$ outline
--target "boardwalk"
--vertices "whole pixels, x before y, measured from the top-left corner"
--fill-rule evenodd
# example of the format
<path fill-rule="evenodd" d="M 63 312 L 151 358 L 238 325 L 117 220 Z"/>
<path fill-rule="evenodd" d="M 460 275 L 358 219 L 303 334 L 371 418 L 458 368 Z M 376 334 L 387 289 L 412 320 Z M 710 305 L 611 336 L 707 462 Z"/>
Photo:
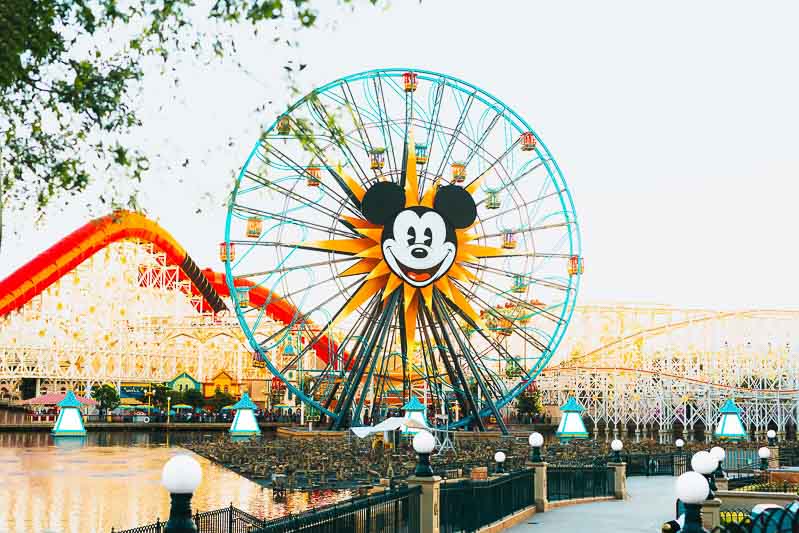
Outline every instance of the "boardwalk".
<path fill-rule="evenodd" d="M 651 533 L 660 532 L 662 523 L 673 518 L 675 497 L 674 492 L 675 477 L 662 476 L 649 478 L 643 477 L 627 478 L 629 498 L 624 501 L 601 502 L 560 508 L 546 513 L 536 514 L 524 523 L 510 530 L 519 533 L 523 532 L 594 533 L 620 533 L 624 532 Z"/>

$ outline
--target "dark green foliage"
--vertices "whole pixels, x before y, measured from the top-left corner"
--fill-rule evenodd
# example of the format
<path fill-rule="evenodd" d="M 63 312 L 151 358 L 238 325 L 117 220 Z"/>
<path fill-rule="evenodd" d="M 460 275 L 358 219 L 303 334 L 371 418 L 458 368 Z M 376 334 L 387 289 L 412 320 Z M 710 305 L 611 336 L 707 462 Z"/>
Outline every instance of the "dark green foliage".
<path fill-rule="evenodd" d="M 91 394 L 92 398 L 98 402 L 101 410 L 105 413 L 116 408 L 120 405 L 120 398 L 115 387 L 109 384 L 105 384 L 101 386 L 96 385 L 92 387 Z"/>

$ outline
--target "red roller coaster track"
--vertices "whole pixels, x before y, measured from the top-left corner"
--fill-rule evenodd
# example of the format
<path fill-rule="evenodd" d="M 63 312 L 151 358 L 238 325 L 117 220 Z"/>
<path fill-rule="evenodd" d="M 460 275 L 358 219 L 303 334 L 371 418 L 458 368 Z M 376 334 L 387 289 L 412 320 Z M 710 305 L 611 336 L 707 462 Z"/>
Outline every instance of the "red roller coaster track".
<path fill-rule="evenodd" d="M 191 281 L 192 293 L 203 297 L 203 310 L 223 311 L 226 307 L 220 296 L 229 296 L 228 287 L 223 274 L 209 269 L 200 270 L 182 246 L 164 229 L 141 214 L 124 211 L 117 211 L 112 214 L 89 222 L 37 256 L 0 282 L 0 317 L 21 307 L 90 257 L 110 244 L 121 240 L 135 240 L 149 242 L 165 254 L 169 265 L 178 266 L 184 279 Z M 288 325 L 298 313 L 295 307 L 261 287 L 255 287 L 249 291 L 250 303 L 255 306 L 261 306 L 268 302 L 266 313 L 270 318 Z M 314 347 L 318 356 L 327 364 L 337 347 L 322 334 Z M 237 280 L 236 286 L 253 286 L 248 280 Z"/>

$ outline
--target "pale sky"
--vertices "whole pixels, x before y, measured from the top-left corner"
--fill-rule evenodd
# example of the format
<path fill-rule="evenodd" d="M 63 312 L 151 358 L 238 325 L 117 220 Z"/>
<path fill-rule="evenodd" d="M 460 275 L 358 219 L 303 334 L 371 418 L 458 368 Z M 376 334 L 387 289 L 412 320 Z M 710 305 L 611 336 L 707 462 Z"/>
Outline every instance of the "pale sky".
<path fill-rule="evenodd" d="M 799 196 L 799 42 L 797 2 L 677 1 L 668 2 L 598 1 L 396 1 L 386 10 L 361 5 L 352 15 L 345 9 L 329 9 L 335 25 L 301 34 L 301 60 L 309 65 L 298 81 L 307 89 L 345 75 L 378 67 L 418 67 L 457 76 L 494 94 L 525 117 L 554 153 L 572 192 L 581 228 L 586 269 L 578 302 L 637 301 L 708 307 L 799 307 L 799 285 L 793 277 L 799 254 L 794 243 L 796 203 Z M 261 128 L 290 100 L 281 69 L 286 51 L 275 51 L 267 31 L 255 39 L 248 33 L 240 39 L 237 59 L 249 67 L 248 75 L 230 64 L 180 65 L 181 85 L 174 89 L 156 75 L 150 76 L 140 104 L 145 125 L 136 136 L 145 146 L 177 164 L 179 171 L 168 171 L 156 160 L 140 201 L 145 209 L 181 242 L 200 265 L 222 269 L 215 253 L 223 236 L 226 211 L 221 205 Z M 91 195 L 51 213 L 38 227 L 20 217 L 9 220 L 0 260 L 2 277 L 103 210 L 88 214 L 83 206 Z M 275 103 L 259 114 L 255 108 L 270 101 Z M 192 163 L 184 169 L 178 164 L 188 157 Z"/>

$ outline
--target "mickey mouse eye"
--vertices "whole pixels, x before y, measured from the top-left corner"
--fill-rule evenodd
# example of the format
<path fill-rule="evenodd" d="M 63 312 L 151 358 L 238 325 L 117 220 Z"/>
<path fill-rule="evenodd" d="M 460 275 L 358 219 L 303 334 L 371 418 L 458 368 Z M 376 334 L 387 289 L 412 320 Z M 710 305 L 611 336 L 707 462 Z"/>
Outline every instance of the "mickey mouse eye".
<path fill-rule="evenodd" d="M 409 246 L 414 244 L 416 240 L 416 232 L 414 227 L 410 227 L 408 230 L 408 244 Z"/>
<path fill-rule="evenodd" d="M 427 247 L 432 245 L 433 234 L 432 236 L 432 231 L 429 227 L 424 230 L 424 236 L 425 238 L 424 243 Z"/>

